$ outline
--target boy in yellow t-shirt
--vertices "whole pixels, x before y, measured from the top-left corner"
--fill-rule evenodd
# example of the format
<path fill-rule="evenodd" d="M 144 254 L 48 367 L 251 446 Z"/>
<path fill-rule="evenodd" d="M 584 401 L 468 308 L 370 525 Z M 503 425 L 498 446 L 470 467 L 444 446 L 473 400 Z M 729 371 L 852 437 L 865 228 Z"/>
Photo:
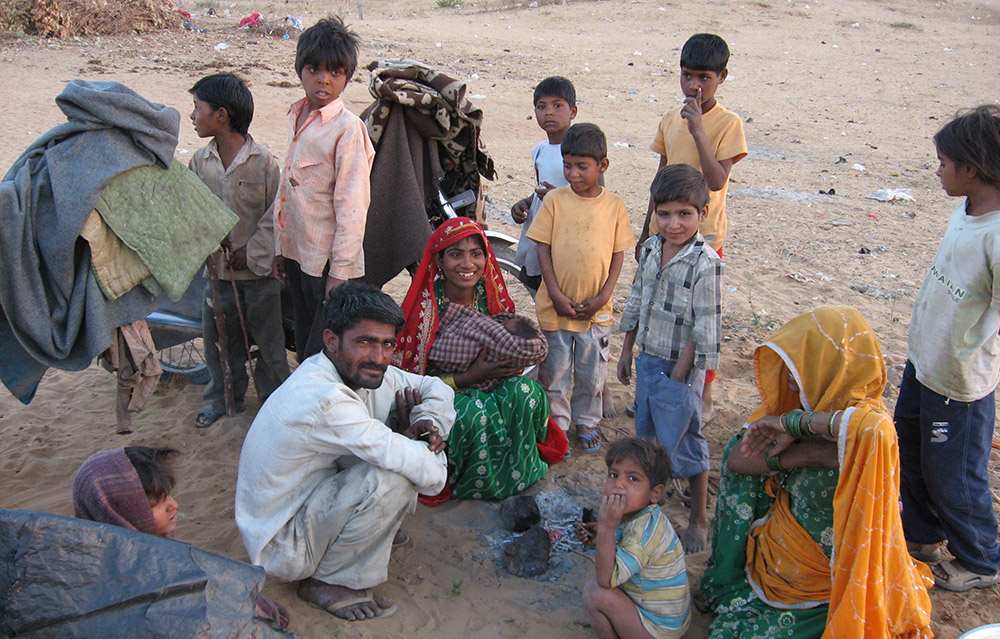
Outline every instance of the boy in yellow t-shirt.
<path fill-rule="evenodd" d="M 596 452 L 601 447 L 592 434 L 602 417 L 602 392 L 606 378 L 612 317 L 611 296 L 621 270 L 624 250 L 632 246 L 634 239 L 625 205 L 618 196 L 605 190 L 598 181 L 608 166 L 606 138 L 600 128 L 592 124 L 576 124 L 567 131 L 561 143 L 564 173 L 569 185 L 549 192 L 526 235 L 537 243 L 542 282 L 536 300 L 538 322 L 545 334 L 549 347 L 549 354 L 540 366 L 539 380 L 546 389 L 552 417 L 563 430 L 568 430 L 571 423 L 575 425 L 581 449 L 586 452 Z"/>
<path fill-rule="evenodd" d="M 660 155 L 659 168 L 672 164 L 688 164 L 700 170 L 710 190 L 708 212 L 699 230 L 711 247 L 721 256 L 728 226 L 725 210 L 725 203 L 731 167 L 748 154 L 741 118 L 718 103 L 715 97 L 718 86 L 724 82 L 728 74 L 729 49 L 725 41 L 717 35 L 701 33 L 690 37 L 682 47 L 680 85 L 685 98 L 683 104 L 664 115 L 657 130 L 651 149 Z M 707 372 L 703 397 L 703 413 L 705 421 L 710 421 L 712 414 L 712 384 L 716 375 L 714 370 Z M 650 226 L 654 203 L 650 200 L 635 256 L 638 261 L 641 243 L 657 231 Z"/>

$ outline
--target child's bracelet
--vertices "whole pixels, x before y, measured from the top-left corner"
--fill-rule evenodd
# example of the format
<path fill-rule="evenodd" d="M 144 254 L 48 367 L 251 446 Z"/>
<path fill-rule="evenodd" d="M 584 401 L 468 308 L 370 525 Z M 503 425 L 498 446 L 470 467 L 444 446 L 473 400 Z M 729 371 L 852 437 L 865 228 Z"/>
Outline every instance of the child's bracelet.
<path fill-rule="evenodd" d="M 766 462 L 768 469 L 774 472 L 781 472 L 785 470 L 781 463 L 779 455 L 775 455 L 773 456 L 766 456 Z"/>

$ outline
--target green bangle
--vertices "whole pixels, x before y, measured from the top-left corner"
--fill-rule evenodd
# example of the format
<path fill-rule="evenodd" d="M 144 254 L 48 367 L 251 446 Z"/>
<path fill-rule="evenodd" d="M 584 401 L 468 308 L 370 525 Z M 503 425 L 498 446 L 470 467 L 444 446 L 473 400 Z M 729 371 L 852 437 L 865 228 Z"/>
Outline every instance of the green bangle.
<path fill-rule="evenodd" d="M 771 471 L 776 472 L 781 472 L 785 470 L 781 463 L 779 455 L 772 456 L 766 456 L 766 462 L 767 466 Z"/>
<path fill-rule="evenodd" d="M 805 411 L 801 409 L 795 409 L 790 411 L 782 416 L 780 422 L 786 433 L 796 438 L 799 438 L 800 424 Z"/>

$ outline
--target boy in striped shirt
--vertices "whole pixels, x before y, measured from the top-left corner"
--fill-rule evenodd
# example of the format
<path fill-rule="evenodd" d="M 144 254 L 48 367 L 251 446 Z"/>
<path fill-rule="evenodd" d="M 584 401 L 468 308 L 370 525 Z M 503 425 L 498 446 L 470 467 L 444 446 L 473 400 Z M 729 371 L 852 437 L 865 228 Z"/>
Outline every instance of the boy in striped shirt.
<path fill-rule="evenodd" d="M 671 639 L 683 636 L 690 624 L 690 593 L 687 581 L 684 551 L 675 531 L 658 505 L 665 493 L 665 484 L 671 473 L 669 455 L 654 441 L 637 438 L 627 438 L 615 442 L 605 456 L 608 471 L 603 498 L 596 523 L 579 525 L 578 533 L 584 544 L 596 544 L 596 578 L 588 582 L 583 591 L 584 605 L 598 637 L 615 637 Z"/>

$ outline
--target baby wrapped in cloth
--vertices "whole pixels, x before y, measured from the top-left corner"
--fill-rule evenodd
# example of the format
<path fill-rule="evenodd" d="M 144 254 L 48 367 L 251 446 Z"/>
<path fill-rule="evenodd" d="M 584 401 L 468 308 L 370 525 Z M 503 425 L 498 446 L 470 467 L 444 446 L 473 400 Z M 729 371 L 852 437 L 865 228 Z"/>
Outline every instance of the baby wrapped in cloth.
<path fill-rule="evenodd" d="M 435 375 L 461 373 L 468 369 L 485 347 L 487 361 L 494 362 L 512 360 L 512 366 L 523 368 L 537 364 L 547 356 L 548 348 L 544 335 L 534 322 L 517 314 L 499 313 L 491 316 L 482 314 L 466 306 L 450 302 L 440 317 L 438 331 L 428 355 L 428 373 Z M 501 379 L 489 379 L 470 387 L 488 393 L 500 383 Z"/>

